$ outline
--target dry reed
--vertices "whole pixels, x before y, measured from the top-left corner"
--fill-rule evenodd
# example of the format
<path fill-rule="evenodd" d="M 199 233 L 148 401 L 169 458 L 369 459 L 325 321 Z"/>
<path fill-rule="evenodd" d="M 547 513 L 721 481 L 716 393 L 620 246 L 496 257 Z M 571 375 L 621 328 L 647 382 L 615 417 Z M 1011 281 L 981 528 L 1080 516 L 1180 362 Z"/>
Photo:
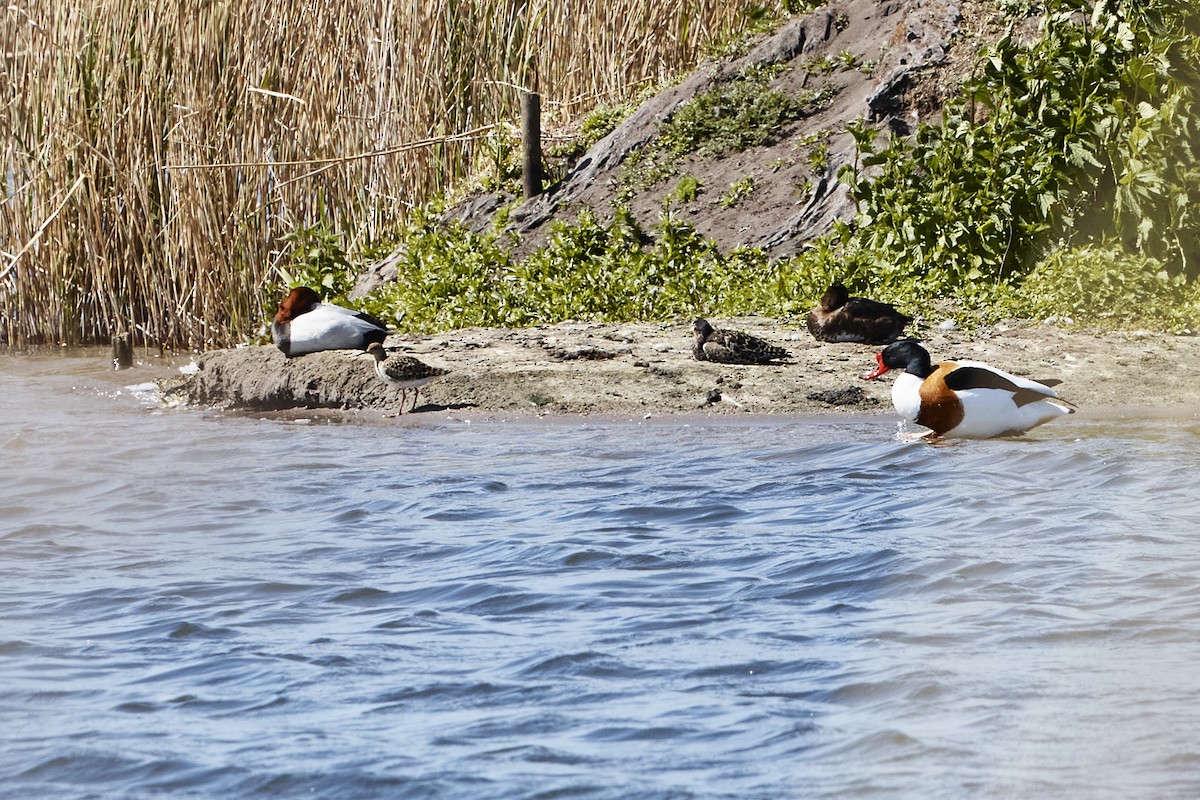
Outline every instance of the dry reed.
<path fill-rule="evenodd" d="M 262 328 L 265 307 L 276 295 L 285 234 L 299 227 L 325 225 L 346 239 L 347 250 L 379 238 L 403 221 L 407 210 L 464 176 L 488 127 L 516 118 L 520 86 L 541 91 L 544 105 L 565 119 L 586 112 L 600 100 L 622 102 L 648 80 L 663 80 L 692 65 L 713 34 L 741 27 L 745 5 L 717 0 L 566 0 L 436 0 L 360 3 L 318 0 L 266 3 L 249 0 L 94 0 L 80 4 L 27 0 L 0 12 L 4 64 L 0 79 L 0 123 L 5 131 L 5 200 L 0 213 L 0 342 L 102 342 L 127 329 L 144 345 L 207 349 L 256 335 Z"/>

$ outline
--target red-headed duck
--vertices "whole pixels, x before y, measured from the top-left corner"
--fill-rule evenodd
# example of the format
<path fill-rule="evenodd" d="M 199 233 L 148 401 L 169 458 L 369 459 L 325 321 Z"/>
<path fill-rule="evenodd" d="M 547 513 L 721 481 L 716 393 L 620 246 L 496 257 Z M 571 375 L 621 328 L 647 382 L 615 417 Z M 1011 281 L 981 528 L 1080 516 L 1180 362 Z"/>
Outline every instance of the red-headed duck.
<path fill-rule="evenodd" d="M 371 315 L 320 301 L 315 291 L 307 287 L 297 287 L 292 290 L 280 305 L 272 324 L 272 336 L 277 347 L 288 357 L 325 350 L 348 349 L 364 350 L 372 343 L 383 343 L 387 335 L 387 326 Z"/>

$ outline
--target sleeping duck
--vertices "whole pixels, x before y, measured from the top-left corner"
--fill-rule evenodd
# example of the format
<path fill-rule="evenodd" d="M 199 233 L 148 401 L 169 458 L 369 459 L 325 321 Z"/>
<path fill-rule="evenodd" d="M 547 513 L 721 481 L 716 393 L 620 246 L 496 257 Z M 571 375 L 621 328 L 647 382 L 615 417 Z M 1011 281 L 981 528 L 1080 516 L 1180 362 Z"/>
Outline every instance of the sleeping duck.
<path fill-rule="evenodd" d="M 315 291 L 307 287 L 298 287 L 293 289 L 281 304 L 272 324 L 272 336 L 277 347 L 288 357 L 324 350 L 349 349 L 365 350 L 372 343 L 383 343 L 387 335 L 386 325 L 371 315 L 331 304 L 321 302 Z"/>
<path fill-rule="evenodd" d="M 694 341 L 693 346 L 693 355 L 696 360 L 746 365 L 755 364 L 765 364 L 791 357 L 789 351 L 743 331 L 724 330 L 715 328 L 705 319 L 699 317 L 693 324 Z"/>
<path fill-rule="evenodd" d="M 872 344 L 885 344 L 895 341 L 913 318 L 897 311 L 892 305 L 864 298 L 850 296 L 846 287 L 839 282 L 834 282 L 824 294 L 819 305 L 811 310 L 807 318 L 807 325 L 810 332 L 817 340 L 829 342 L 858 342 Z"/>

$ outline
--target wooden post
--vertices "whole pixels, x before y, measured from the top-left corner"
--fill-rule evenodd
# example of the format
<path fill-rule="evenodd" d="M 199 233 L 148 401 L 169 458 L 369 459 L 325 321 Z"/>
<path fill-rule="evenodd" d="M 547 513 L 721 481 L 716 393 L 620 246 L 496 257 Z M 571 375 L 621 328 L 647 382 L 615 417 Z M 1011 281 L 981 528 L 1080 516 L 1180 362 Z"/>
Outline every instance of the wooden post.
<path fill-rule="evenodd" d="M 535 197 L 542 192 L 541 138 L 540 121 L 540 96 L 534 92 L 524 92 L 521 97 L 522 137 L 523 151 L 522 171 L 524 198 L 529 199 Z"/>
<path fill-rule="evenodd" d="M 114 369 L 124 369 L 132 367 L 133 363 L 133 355 L 131 334 L 127 332 L 123 332 L 112 337 L 112 354 Z"/>

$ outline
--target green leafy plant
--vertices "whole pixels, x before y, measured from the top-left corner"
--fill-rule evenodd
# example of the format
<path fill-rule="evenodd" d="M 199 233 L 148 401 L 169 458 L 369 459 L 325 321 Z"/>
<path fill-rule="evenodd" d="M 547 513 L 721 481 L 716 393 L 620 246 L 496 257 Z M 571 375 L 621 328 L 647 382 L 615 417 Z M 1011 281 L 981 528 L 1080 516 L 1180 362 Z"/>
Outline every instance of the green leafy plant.
<path fill-rule="evenodd" d="M 782 0 L 781 4 L 785 12 L 792 14 L 808 13 L 824 4 L 813 0 Z"/>
<path fill-rule="evenodd" d="M 458 224 L 442 224 L 422 209 L 415 213 L 400 237 L 397 255 L 398 280 L 371 294 L 363 302 L 363 308 L 403 330 L 430 331 L 473 326 L 520 326 L 530 321 L 523 310 L 521 299 L 511 291 L 505 275 L 511 261 L 500 232 L 475 233 Z"/>
<path fill-rule="evenodd" d="M 825 142 L 819 142 L 810 152 L 808 158 L 808 162 L 813 172 L 818 175 L 824 175 L 827 170 L 829 165 L 828 152 L 828 144 Z"/>
<path fill-rule="evenodd" d="M 1011 313 L 1037 319 L 1052 317 L 1077 324 L 1114 327 L 1120 325 L 1144 325 L 1163 328 L 1195 327 L 1200 319 L 1184 311 L 1187 284 L 1181 275 L 1170 276 L 1161 262 L 1149 257 L 1130 254 L 1117 244 L 1055 250 L 1029 273 L 1017 288 L 1007 306 Z"/>
<path fill-rule="evenodd" d="M 679 180 L 674 188 L 664 196 L 664 210 L 668 210 L 672 204 L 683 204 L 694 202 L 697 198 L 703 185 L 701 181 L 692 175 L 683 175 Z"/>
<path fill-rule="evenodd" d="M 724 208 L 728 209 L 733 207 L 752 194 L 756 188 L 756 182 L 753 176 L 746 176 L 730 184 L 726 192 L 720 200 L 720 205 Z"/>
<path fill-rule="evenodd" d="M 731 80 L 720 82 L 707 92 L 700 93 L 682 106 L 660 125 L 658 136 L 647 146 L 629 156 L 621 176 L 622 196 L 627 198 L 636 190 L 649 187 L 675 174 L 683 157 L 692 153 L 710 156 L 718 156 L 766 143 L 779 134 L 786 122 L 801 118 L 828 103 L 836 90 L 829 87 L 795 96 L 769 86 L 769 82 L 778 71 L 778 67 L 750 67 Z"/>
<path fill-rule="evenodd" d="M 368 296 L 362 306 L 404 331 L 429 332 L 477 325 L 515 327 L 573 319 L 616 321 L 671 318 L 699 314 L 789 314 L 802 307 L 806 310 L 834 276 L 845 275 L 845 267 L 827 246 L 817 247 L 796 258 L 774 261 L 758 248 L 737 248 L 724 254 L 715 242 L 666 212 L 650 230 L 643 230 L 626 209 L 621 209 L 606 223 L 587 210 L 571 224 L 556 222 L 547 243 L 519 261 L 510 256 L 498 231 L 476 234 L 459 225 L 445 225 L 422 213 L 415 215 L 397 251 L 399 279 Z"/>
<path fill-rule="evenodd" d="M 512 127 L 500 126 L 488 132 L 477 157 L 483 164 L 475 171 L 479 177 L 479 187 L 485 191 L 514 190 L 519 184 L 521 173 L 521 145 L 519 132 Z"/>
<path fill-rule="evenodd" d="M 276 268 L 282 282 L 288 287 L 307 286 L 316 289 L 326 297 L 335 298 L 342 297 L 352 288 L 354 280 L 351 267 L 339 237 L 326 226 L 298 227 L 282 238 L 288 246 L 288 254 L 283 265 Z"/>
<path fill-rule="evenodd" d="M 632 104 L 623 105 L 604 105 L 594 110 L 586 116 L 581 126 L 581 141 L 585 149 L 609 134 L 622 122 L 627 118 L 633 109 Z"/>
<path fill-rule="evenodd" d="M 832 56 L 821 56 L 823 57 L 809 63 L 807 67 L 810 72 L 821 75 L 825 75 L 832 74 L 837 68 L 837 64 Z"/>
<path fill-rule="evenodd" d="M 981 73 L 964 86 L 963 98 L 947 104 L 940 124 L 922 124 L 911 139 L 892 136 L 880 145 L 872 128 L 852 126 L 861 161 L 840 172 L 860 209 L 849 231 L 852 244 L 874 254 L 887 282 L 902 284 L 918 281 L 931 293 L 975 295 L 980 301 L 993 295 L 990 287 L 1024 272 L 1051 230 L 1074 218 L 1078 182 L 1096 179 L 1101 171 L 1096 121 L 1120 89 L 1119 71 L 1124 47 L 1117 26 L 1096 27 L 1077 24 L 1068 3 L 1060 3 L 1045 17 L 1041 38 L 1026 47 L 1010 36 L 1000 40 L 983 61 Z M 877 169 L 869 178 L 865 168 Z"/>
<path fill-rule="evenodd" d="M 1121 30 L 1133 53 L 1127 67 L 1126 83 L 1131 89 L 1113 105 L 1112 114 L 1098 124 L 1098 131 L 1107 144 L 1108 166 L 1117 180 L 1114 201 L 1116 230 L 1130 246 L 1147 251 L 1192 278 L 1200 277 L 1200 264 L 1195 261 L 1200 248 L 1200 124 L 1194 110 L 1200 106 L 1200 25 L 1187 5 L 1162 1 L 1143 11 L 1152 17 L 1143 25 L 1131 25 Z"/>
<path fill-rule="evenodd" d="M 940 123 L 919 126 L 915 136 L 881 138 L 867 125 L 851 125 L 860 158 L 839 172 L 859 207 L 853 223 L 837 228 L 841 243 L 877 264 L 879 283 L 903 292 L 958 296 L 978 306 L 1004 297 L 1005 286 L 1030 270 L 1053 238 L 1099 243 L 1118 233 L 1127 247 L 1157 256 L 1169 275 L 1196 275 L 1198 266 L 1188 260 L 1200 244 L 1200 131 L 1190 110 L 1200 105 L 1200 29 L 1186 4 L 1173 0 L 1084 3 L 1073 0 L 1047 0 L 1040 38 L 1029 45 L 1005 36 L 985 55 L 978 74 L 965 84 L 961 98 L 947 104 Z"/>
<path fill-rule="evenodd" d="M 1099 3 L 1096 15 L 1081 20 L 1079 1 L 1050 0 L 1040 40 L 1027 44 L 1003 38 L 937 124 L 920 125 L 912 137 L 884 136 L 864 122 L 850 126 L 860 157 L 840 172 L 857 204 L 856 216 L 790 259 L 772 259 L 756 248 L 722 249 L 670 213 L 671 204 L 693 202 L 701 188 L 694 176 L 683 176 L 665 197 L 663 215 L 645 230 L 620 206 L 609 221 L 587 211 L 572 223 L 556 222 L 547 243 L 520 260 L 512 256 L 499 229 L 480 234 L 420 217 L 406 234 L 399 282 L 371 297 L 372 309 L 408 330 L 427 331 L 474 325 L 526 325 L 572 318 L 615 321 L 685 317 L 694 314 L 803 314 L 832 280 L 913 311 L 937 304 L 937 313 L 982 323 L 1003 314 L 1064 319 L 1092 325 L 1144 325 L 1181 330 L 1200 327 L 1200 285 L 1186 281 L 1194 219 L 1196 131 L 1188 111 L 1195 106 L 1190 70 L 1197 40 L 1189 28 L 1170 27 L 1173 0 L 1158 0 L 1144 19 L 1132 3 Z M 662 136 L 634 158 L 626 187 L 675 175 L 684 154 L 748 146 L 747 132 L 726 128 L 732 120 L 787 118 L 751 101 L 751 84 L 769 95 L 769 73 L 749 73 L 721 86 L 662 126 Z M 828 157 L 827 136 L 804 141 L 814 170 Z M 733 204 L 754 189 L 749 178 L 736 182 L 721 201 Z M 801 114 L 820 98 L 807 95 L 799 108 L 795 97 L 773 100 Z M 1150 23 L 1173 32 L 1150 34 Z"/>

